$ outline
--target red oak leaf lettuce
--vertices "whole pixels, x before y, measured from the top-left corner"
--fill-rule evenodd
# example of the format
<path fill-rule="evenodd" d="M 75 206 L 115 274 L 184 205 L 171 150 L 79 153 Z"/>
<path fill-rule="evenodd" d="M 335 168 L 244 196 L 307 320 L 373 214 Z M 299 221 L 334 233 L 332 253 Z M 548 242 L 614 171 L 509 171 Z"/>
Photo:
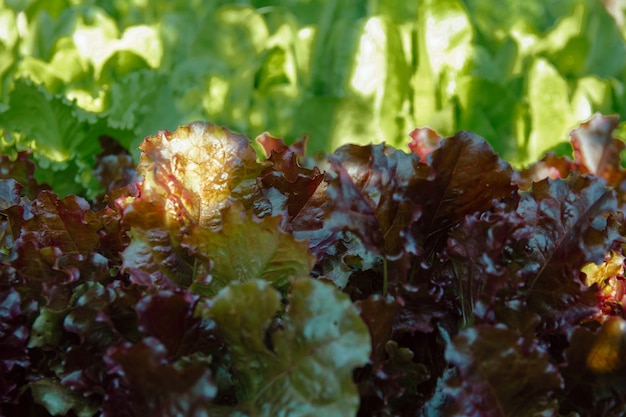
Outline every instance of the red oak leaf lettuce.
<path fill-rule="evenodd" d="M 256 139 L 264 148 L 269 165 L 259 175 L 261 197 L 256 199 L 254 205 L 255 212 L 261 216 L 270 215 L 274 216 L 282 214 L 286 217 L 282 224 L 286 230 L 290 230 L 291 222 L 287 221 L 292 219 L 298 214 L 311 198 L 317 189 L 324 176 L 316 166 L 311 169 L 300 166 L 300 160 L 304 158 L 304 151 L 305 143 L 304 139 L 287 147 L 282 140 L 265 133 Z"/>
<path fill-rule="evenodd" d="M 14 159 L 6 155 L 0 155 L 0 179 L 11 179 L 17 181 L 22 187 L 21 192 L 30 199 L 34 199 L 41 191 L 46 190 L 50 191 L 51 187 L 46 184 L 39 184 L 35 178 L 35 164 L 29 159 L 30 151 L 20 151 Z"/>
<path fill-rule="evenodd" d="M 616 116 L 603 116 L 596 114 L 589 120 L 570 132 L 571 142 L 574 152 L 574 161 L 579 164 L 581 173 L 590 173 L 596 176 L 606 179 L 609 183 L 614 184 L 623 178 L 624 174 L 621 168 L 621 160 L 620 153 L 625 147 L 625 143 L 611 136 L 617 127 L 620 119 Z"/>
<path fill-rule="evenodd" d="M 563 365 L 561 372 L 565 381 L 565 394 L 561 400 L 561 406 L 562 414 L 576 412 L 581 415 L 606 416 L 620 416 L 626 414 L 626 404 L 623 399 L 626 394 L 626 384 L 623 376 L 626 371 L 626 323 L 622 317 L 612 317 L 599 328 L 594 330 L 584 327 L 578 327 L 574 329 L 569 346 L 566 350 L 564 356 L 566 361 Z"/>
<path fill-rule="evenodd" d="M 557 368 L 549 362 L 549 357 L 544 349 L 518 336 L 516 332 L 502 328 L 480 325 L 465 330 L 456 336 L 446 350 L 446 358 L 457 370 L 457 375 L 447 380 L 447 388 L 452 401 L 448 415 L 468 417 L 500 416 L 519 417 L 534 415 L 555 415 L 558 408 L 557 394 L 564 384 Z"/>
<path fill-rule="evenodd" d="M 477 317 L 482 320 L 493 321 L 496 314 L 510 302 L 516 300 L 523 303 L 524 308 L 541 316 L 543 329 L 564 329 L 595 313 L 599 307 L 595 288 L 588 289 L 582 280 L 581 268 L 588 262 L 601 262 L 619 236 L 619 222 L 609 216 L 617 207 L 615 193 L 600 180 L 573 174 L 565 180 L 546 179 L 534 184 L 531 190 L 522 194 L 519 203 L 502 205 L 494 212 L 474 215 L 466 218 L 461 227 L 452 233 L 448 242 L 449 272 L 459 284 L 459 300 L 466 325 Z"/>
<path fill-rule="evenodd" d="M 431 177 L 421 182 L 416 191 L 422 202 L 422 215 L 419 226 L 419 239 L 422 243 L 429 263 L 434 261 L 433 256 L 444 248 L 449 231 L 462 222 L 465 216 L 480 212 L 486 212 L 491 208 L 493 201 L 509 198 L 518 190 L 512 182 L 513 171 L 510 165 L 497 156 L 486 141 L 478 136 L 469 132 L 461 132 L 452 137 L 443 139 L 437 149 L 428 154 L 427 161 L 434 171 Z"/>
<path fill-rule="evenodd" d="M 163 223 L 177 227 L 197 224 L 203 227 L 210 227 L 219 224 L 221 209 L 225 207 L 229 198 L 250 199 L 255 187 L 255 180 L 262 166 L 256 162 L 256 153 L 246 137 L 234 133 L 210 123 L 197 122 L 186 126 L 181 126 L 175 132 L 161 131 L 156 136 L 147 137 L 140 146 L 142 153 L 137 169 L 143 180 L 141 187 L 141 200 L 162 204 L 166 216 Z"/>
<path fill-rule="evenodd" d="M 618 416 L 624 413 L 624 263 L 623 174 L 618 155 L 623 146 L 610 136 L 616 120 L 597 116 L 572 132 L 573 157 L 546 156 L 538 164 L 518 173 L 498 157 L 483 139 L 466 131 L 445 139 L 427 128 L 414 130 L 408 154 L 385 145 L 343 146 L 321 163 L 305 157 L 303 139 L 290 146 L 266 133 L 257 139 L 268 156 L 259 162 L 247 138 L 206 122 L 147 137 L 136 173 L 127 152 L 109 138 L 102 138 L 94 175 L 108 191 L 104 201 L 91 204 L 76 195 L 62 198 L 33 181 L 33 168 L 25 153 L 0 159 L 3 176 L 0 187 L 0 415 L 121 415 L 128 416 L 326 414 L 369 416 L 457 415 L 462 416 L 589 415 Z"/>

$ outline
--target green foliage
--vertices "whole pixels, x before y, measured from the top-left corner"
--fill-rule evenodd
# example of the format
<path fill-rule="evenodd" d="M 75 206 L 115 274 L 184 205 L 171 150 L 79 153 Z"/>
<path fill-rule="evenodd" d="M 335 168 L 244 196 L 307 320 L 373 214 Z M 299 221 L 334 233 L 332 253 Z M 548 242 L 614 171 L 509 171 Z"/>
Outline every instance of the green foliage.
<path fill-rule="evenodd" d="M 0 125 L 3 153 L 34 148 L 38 179 L 49 181 L 60 194 L 78 193 L 93 198 L 101 191 L 90 176 L 99 150 L 98 135 L 113 136 L 138 158 L 137 146 L 145 136 L 197 120 L 211 120 L 252 137 L 266 131 L 292 139 L 308 134 L 310 152 L 330 151 L 347 142 L 405 144 L 412 128 L 429 126 L 445 136 L 460 130 L 471 130 L 483 135 L 500 155 L 517 166 L 534 161 L 548 149 L 560 149 L 570 130 L 596 112 L 616 113 L 626 119 L 626 43 L 623 11 L 611 9 L 611 16 L 599 0 L 563 0 L 555 3 L 502 1 L 496 8 L 487 0 L 405 1 L 362 1 L 346 0 L 314 1 L 161 1 L 144 3 L 49 0 L 1 1 L 0 6 Z"/>
<path fill-rule="evenodd" d="M 240 383 L 240 407 L 249 416 L 273 416 L 285 413 L 296 416 L 309 416 L 318 414 L 344 416 L 355 415 L 359 405 L 357 389 L 352 380 L 352 369 L 367 362 L 370 351 L 368 330 L 347 296 L 336 292 L 332 285 L 309 279 L 292 281 L 288 306 L 280 322 L 280 328 L 272 334 L 269 346 L 265 336 L 272 319 L 280 307 L 280 294 L 266 282 L 257 280 L 242 284 L 231 284 L 215 297 L 212 308 L 202 311 L 215 319 L 229 348 Z M 325 375 L 323 385 L 319 380 L 320 375 Z"/>

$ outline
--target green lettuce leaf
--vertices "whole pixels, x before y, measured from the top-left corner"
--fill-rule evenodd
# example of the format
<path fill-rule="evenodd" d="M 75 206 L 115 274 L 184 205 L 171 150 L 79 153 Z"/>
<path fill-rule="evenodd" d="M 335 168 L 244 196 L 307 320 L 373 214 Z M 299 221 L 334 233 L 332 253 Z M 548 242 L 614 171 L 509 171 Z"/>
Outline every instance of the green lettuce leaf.
<path fill-rule="evenodd" d="M 10 92 L 8 109 L 0 114 L 0 128 L 7 134 L 18 134 L 15 145 L 19 150 L 32 149 L 39 168 L 34 177 L 40 182 L 48 182 L 60 195 L 71 194 L 83 195 L 97 188 L 91 172 L 93 165 L 93 157 L 99 150 L 98 135 L 108 132 L 102 118 L 83 110 L 60 95 L 51 95 L 42 87 L 25 80 L 15 82 L 14 89 Z"/>
<path fill-rule="evenodd" d="M 67 387 L 52 379 L 45 378 L 33 382 L 29 384 L 33 396 L 33 400 L 44 407 L 52 416 L 61 416 L 68 415 L 71 409 L 79 417 L 92 417 L 98 410 L 97 400 L 86 398 Z"/>
<path fill-rule="evenodd" d="M 367 363 L 371 349 L 367 328 L 347 297 L 339 293 L 330 285 L 312 279 L 299 279 L 292 281 L 288 304 L 280 319 L 272 321 L 281 308 L 280 294 L 266 282 L 257 280 L 228 285 L 214 298 L 212 306 L 199 309 L 202 315 L 208 315 L 214 319 L 229 348 L 238 381 L 238 409 L 246 415 L 271 416 L 285 413 L 295 416 L 324 415 L 355 415 L 359 401 L 356 387 L 352 379 L 353 369 Z"/>
<path fill-rule="evenodd" d="M 182 245 L 206 262 L 196 262 L 195 279 L 191 287 L 194 292 L 205 295 L 214 295 L 222 288 L 231 282 L 246 282 L 250 280 L 261 279 L 271 282 L 277 287 L 286 287 L 290 278 L 309 276 L 316 258 L 308 252 L 308 242 L 295 239 L 291 234 L 281 231 L 279 226 L 281 219 L 277 217 L 258 219 L 242 210 L 241 204 L 234 203 L 222 211 L 222 225 L 219 231 L 198 227 L 193 228 L 190 234 L 183 238 Z M 202 271 L 201 265 L 210 265 L 209 271 Z M 207 272 L 210 276 L 206 277 Z"/>

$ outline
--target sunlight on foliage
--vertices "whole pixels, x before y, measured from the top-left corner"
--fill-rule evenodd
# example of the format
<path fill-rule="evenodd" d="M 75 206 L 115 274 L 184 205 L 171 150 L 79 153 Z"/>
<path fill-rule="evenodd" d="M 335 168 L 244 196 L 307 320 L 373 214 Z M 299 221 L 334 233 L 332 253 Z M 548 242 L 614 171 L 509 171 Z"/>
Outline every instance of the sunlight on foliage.
<path fill-rule="evenodd" d="M 270 5 L 263 1 L 171 2 L 111 2 L 100 4 L 78 0 L 72 2 L 35 0 L 26 2 L 0 1 L 0 128 L 13 142 L 14 151 L 29 148 L 49 150 L 36 160 L 48 167 L 52 182 L 68 174 L 80 179 L 67 191 L 92 195 L 98 193 L 82 171 L 91 169 L 97 146 L 81 151 L 66 143 L 48 143 L 46 138 L 8 121 L 7 111 L 32 117 L 32 108 L 10 100 L 22 77 L 42 85 L 48 93 L 74 100 L 74 106 L 102 118 L 99 132 L 116 138 L 138 158 L 137 146 L 145 136 L 200 120 L 226 125 L 252 138 L 266 130 L 291 140 L 308 134 L 310 152 L 329 151 L 347 142 L 363 144 L 385 142 L 401 146 L 409 142 L 408 133 L 417 127 L 429 127 L 446 136 L 465 129 L 483 135 L 500 155 L 518 167 L 535 160 L 548 150 L 562 151 L 569 130 L 596 112 L 626 116 L 626 87 L 623 80 L 626 69 L 626 48 L 623 10 L 595 0 L 567 0 L 555 3 L 503 1 L 496 9 L 488 0 L 471 0 L 367 2 L 281 0 Z M 58 146 L 70 165 L 65 165 L 48 149 Z M 46 130 L 54 120 L 32 121 Z"/>
<path fill-rule="evenodd" d="M 248 138 L 211 123 L 197 122 L 144 138 L 139 165 L 115 139 L 101 134 L 93 177 L 108 193 L 96 203 L 74 195 L 62 197 L 38 181 L 29 150 L 0 157 L 0 305 L 0 367 L 0 414 L 6 415 L 118 416 L 121 408 L 130 416 L 214 415 L 218 416 L 333 415 L 508 415 L 593 415 L 601 406 L 607 417 L 624 416 L 626 353 L 624 262 L 625 173 L 619 155 L 626 145 L 612 135 L 620 120 L 615 116 L 597 115 L 570 132 L 570 156 L 548 155 L 522 171 L 503 160 L 483 138 L 468 131 L 444 138 L 431 129 L 414 129 L 408 152 L 386 144 L 344 145 L 317 163 L 305 155 L 305 139 L 289 145 L 268 133 L 256 138 L 266 157 L 258 157 Z M 18 91 L 34 94 L 42 88 L 22 81 Z M 84 122 L 93 129 L 101 119 Z"/>
<path fill-rule="evenodd" d="M 604 324 L 599 334 L 598 338 L 592 346 L 587 357 L 587 366 L 596 373 L 604 374 L 615 370 L 625 363 L 623 358 L 624 350 L 624 344 L 626 341 L 626 321 L 620 317 L 612 316 Z"/>
<path fill-rule="evenodd" d="M 624 271 L 624 262 L 625 258 L 620 254 L 614 251 L 611 251 L 604 262 L 599 265 L 592 263 L 587 264 L 582 268 L 582 272 L 585 274 L 586 280 L 586 285 L 590 286 L 597 283 L 603 292 L 607 291 L 611 292 L 612 283 L 610 282 L 611 278 L 618 276 L 622 276 Z"/>

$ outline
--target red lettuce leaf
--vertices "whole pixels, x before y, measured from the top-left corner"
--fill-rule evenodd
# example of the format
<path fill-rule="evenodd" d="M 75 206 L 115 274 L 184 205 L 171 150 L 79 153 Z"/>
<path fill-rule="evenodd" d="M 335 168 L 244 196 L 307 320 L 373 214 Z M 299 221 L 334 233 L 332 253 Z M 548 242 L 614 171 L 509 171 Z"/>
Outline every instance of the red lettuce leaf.
<path fill-rule="evenodd" d="M 64 252 L 88 253 L 97 250 L 100 242 L 98 232 L 102 227 L 102 217 L 91 210 L 89 203 L 83 199 L 72 195 L 59 200 L 57 195 L 50 192 L 44 191 L 34 200 L 32 209 L 34 217 L 23 224 L 23 230 L 38 234 L 40 245 L 47 247 L 55 247 Z"/>
<path fill-rule="evenodd" d="M 424 248 L 428 262 L 432 263 L 434 254 L 441 252 L 445 246 L 449 231 L 462 222 L 465 216 L 490 210 L 494 201 L 509 198 L 518 190 L 512 182 L 513 169 L 495 154 L 489 144 L 478 136 L 469 132 L 459 132 L 455 136 L 443 139 L 438 148 L 428 155 L 427 160 L 434 173 L 426 180 L 421 182 L 415 191 L 419 197 L 423 209 L 416 238 Z"/>
<path fill-rule="evenodd" d="M 435 150 L 440 147 L 440 143 L 443 138 L 435 131 L 429 128 L 417 128 L 409 134 L 412 139 L 408 146 L 412 152 L 418 156 L 421 162 L 428 163 L 428 156 Z"/>
<path fill-rule="evenodd" d="M 534 182 L 538 182 L 547 178 L 554 179 L 561 178 L 565 178 L 569 176 L 571 172 L 576 171 L 577 166 L 569 157 L 560 157 L 553 153 L 549 152 L 542 159 L 519 171 L 515 171 L 514 176 L 514 180 L 521 190 L 526 191 L 530 190 Z"/>
<path fill-rule="evenodd" d="M 534 343 L 519 337 L 517 332 L 503 328 L 480 325 L 464 330 L 454 338 L 446 350 L 446 359 L 457 368 L 457 375 L 447 381 L 448 396 L 452 402 L 447 415 L 468 417 L 505 416 L 509 417 L 537 415 L 555 415 L 558 408 L 558 394 L 563 386 L 563 382 L 557 368 L 549 363 L 549 357 L 545 351 Z"/>
<path fill-rule="evenodd" d="M 195 310 L 199 297 L 187 291 L 179 290 L 175 292 L 169 291 L 161 291 L 156 294 L 145 297 L 137 303 L 136 308 L 139 318 L 140 329 L 146 334 L 156 338 L 163 344 L 167 351 L 167 357 L 171 360 L 177 360 L 183 357 L 200 352 L 205 354 L 214 353 L 223 348 L 223 342 L 215 330 L 215 325 L 213 321 L 195 316 Z M 212 362 L 219 362 L 219 358 L 215 357 Z"/>
<path fill-rule="evenodd" d="M 595 289 L 586 289 L 581 280 L 581 267 L 588 262 L 601 262 L 619 234 L 618 225 L 608 218 L 609 213 L 617 211 L 617 203 L 614 191 L 606 187 L 605 182 L 592 177 L 572 175 L 566 180 L 545 180 L 534 184 L 530 192 L 522 196 L 517 211 L 525 223 L 511 235 L 511 242 L 521 268 L 517 275 L 523 279 L 529 308 L 541 316 L 546 327 L 574 324 L 592 314 L 599 307 Z"/>
<path fill-rule="evenodd" d="M 148 337 L 135 344 L 126 344 L 108 349 L 105 359 L 108 363 L 109 373 L 115 380 L 105 396 L 102 408 L 104 416 L 146 416 L 173 417 L 183 415 L 202 415 L 217 391 L 209 370 L 201 365 L 178 366 L 166 360 L 167 350 L 157 339 Z"/>
<path fill-rule="evenodd" d="M 565 361 L 560 369 L 565 381 L 564 395 L 561 401 L 561 414 L 574 413 L 587 416 L 620 416 L 626 414 L 626 403 L 624 399 L 626 395 L 626 383 L 623 376 L 626 371 L 626 323 L 622 317 L 612 317 L 600 328 L 594 331 L 581 326 L 574 329 L 569 347 L 565 351 Z"/>
<path fill-rule="evenodd" d="M 505 301 L 516 295 L 521 285 L 519 281 L 512 278 L 519 266 L 511 263 L 510 255 L 511 234 L 518 228 L 523 226 L 523 219 L 514 211 L 508 212 L 501 209 L 485 213 L 476 213 L 466 218 L 459 228 L 452 232 L 449 237 L 447 249 L 448 259 L 448 273 L 453 274 L 451 281 L 457 282 L 458 296 L 457 302 L 461 311 L 464 326 L 471 324 L 476 316 L 484 320 L 489 313 L 493 314 L 493 310 L 488 309 L 493 306 L 495 300 Z"/>
<path fill-rule="evenodd" d="M 250 200 L 255 190 L 256 178 L 263 166 L 256 162 L 256 153 L 246 137 L 231 132 L 214 124 L 197 122 L 178 128 L 175 132 L 161 131 L 156 136 L 147 137 L 140 146 L 142 153 L 137 169 L 144 178 L 141 187 L 141 199 L 164 207 L 166 216 L 162 223 L 172 227 L 188 226 L 195 224 L 205 227 L 218 226 L 220 219 L 220 210 L 225 207 L 229 198 L 240 199 L 244 201 Z"/>
<path fill-rule="evenodd" d="M 31 318 L 36 310 L 36 305 L 32 302 L 23 302 L 22 298 L 17 290 L 9 286 L 3 279 L 0 285 L 0 403 L 12 402 L 16 399 L 19 391 L 18 389 L 26 383 L 27 370 L 30 364 L 30 359 L 28 355 L 27 344 L 30 333 L 29 329 Z M 7 275 L 2 271 L 2 277 L 7 279 Z"/>
<path fill-rule="evenodd" d="M 305 154 L 307 139 L 307 137 L 300 138 L 290 145 L 286 145 L 283 139 L 275 137 L 266 132 L 256 138 L 256 141 L 262 146 L 267 158 L 271 158 L 272 153 L 281 154 L 282 157 L 289 156 L 290 160 L 292 154 L 299 158 L 303 158 Z"/>
<path fill-rule="evenodd" d="M 446 273 L 451 281 L 458 283 L 458 300 L 466 326 L 476 317 L 492 322 L 496 310 L 512 300 L 521 301 L 531 311 L 542 317 L 542 327 L 554 330 L 560 327 L 575 324 L 595 313 L 599 307 L 595 288 L 588 289 L 581 280 L 581 267 L 588 262 L 601 262 L 608 251 L 620 237 L 620 223 L 608 215 L 617 209 L 615 193 L 597 178 L 573 174 L 565 180 L 546 179 L 534 184 L 531 190 L 522 194 L 518 204 L 501 204 L 495 211 L 469 216 L 450 236 L 447 249 L 448 261 Z"/>
<path fill-rule="evenodd" d="M 181 234 L 170 231 L 165 225 L 166 214 L 163 205 L 147 201 L 137 197 L 131 204 L 124 208 L 122 223 L 129 230 L 130 243 L 124 250 L 122 254 L 123 263 L 122 269 L 129 274 L 132 283 L 159 288 L 174 288 L 178 285 L 188 286 L 192 283 L 194 258 L 180 247 Z"/>
<path fill-rule="evenodd" d="M 63 291 L 70 292 L 70 286 L 62 291 L 58 289 L 76 284 L 81 278 L 84 282 L 92 280 L 102 282 L 110 278 L 109 268 L 115 267 L 119 263 L 117 252 L 123 247 L 125 238 L 123 230 L 119 226 L 119 216 L 116 210 L 107 207 L 95 213 L 84 199 L 74 196 L 59 199 L 57 195 L 44 190 L 32 203 L 21 199 L 19 204 L 3 210 L 11 229 L 11 235 L 15 237 L 7 257 L 15 269 L 17 279 L 22 282 L 32 298 L 41 301 L 54 294 L 59 299 L 68 300 L 68 296 L 59 298 Z"/>
<path fill-rule="evenodd" d="M 411 241 L 410 228 L 420 216 L 420 208 L 412 201 L 412 194 L 418 181 L 428 175 L 428 167 L 418 162 L 416 157 L 383 145 L 358 146 L 346 145 L 329 157 L 332 171 L 307 204 L 293 221 L 294 236 L 310 239 L 310 248 L 318 258 L 317 272 L 334 282 L 340 287 L 346 286 L 349 277 L 354 272 L 376 268 L 379 272 L 383 258 L 393 263 L 394 272 L 389 274 L 393 281 L 403 280 L 402 276 L 410 266 L 407 260 L 419 250 Z M 377 292 L 385 292 L 386 281 L 381 278 Z M 360 291 L 366 298 L 372 291 Z"/>
<path fill-rule="evenodd" d="M 0 260 L 9 261 L 15 257 L 14 244 L 15 240 L 20 236 L 24 222 L 32 217 L 32 202 L 25 197 L 20 197 L 23 188 L 19 183 L 12 179 L 0 180 L 0 213 L 3 213 L 0 217 Z"/>
<path fill-rule="evenodd" d="M 40 192 L 45 190 L 50 191 L 51 187 L 46 184 L 39 184 L 34 176 L 35 168 L 35 164 L 29 159 L 30 151 L 20 151 L 14 160 L 7 155 L 0 155 L 0 179 L 12 179 L 18 182 L 22 187 L 21 192 L 30 199 L 34 199 Z"/>
<path fill-rule="evenodd" d="M 574 160 L 578 166 L 581 173 L 589 173 L 606 180 L 610 186 L 615 188 L 618 196 L 620 211 L 626 211 L 626 171 L 622 167 L 622 153 L 626 148 L 626 144 L 612 135 L 619 123 L 619 116 L 602 116 L 596 113 L 591 119 L 570 132 L 571 141 L 574 151 Z"/>
<path fill-rule="evenodd" d="M 580 173 L 590 173 L 598 177 L 603 178 L 610 184 L 617 184 L 624 176 L 624 172 L 621 168 L 621 158 L 620 153 L 626 146 L 622 141 L 612 137 L 612 133 L 617 127 L 619 123 L 619 116 L 603 116 L 596 114 L 588 121 L 583 123 L 577 128 L 570 132 L 571 143 L 574 151 L 574 160 L 579 166 Z"/>
<path fill-rule="evenodd" d="M 359 416 L 387 414 L 393 410 L 401 415 L 410 415 L 434 393 L 437 379 L 441 376 L 448 365 L 444 358 L 445 345 L 434 325 L 451 317 L 451 311 L 440 297 L 410 286 L 405 285 L 395 289 L 396 294 L 395 298 L 375 295 L 355 303 L 361 311 L 361 316 L 369 328 L 373 346 L 371 363 L 358 371 L 355 375 L 361 397 Z M 457 323 L 450 323 L 455 328 Z"/>
<path fill-rule="evenodd" d="M 347 145 L 338 149 L 329 159 L 336 176 L 330 179 L 327 194 L 334 204 L 332 210 L 328 213 L 325 227 L 331 230 L 340 230 L 347 229 L 358 235 L 369 249 L 392 260 L 402 257 L 407 252 L 415 255 L 417 248 L 412 248 L 404 238 L 408 233 L 411 226 L 420 216 L 420 209 L 412 200 L 417 183 L 429 175 L 428 167 L 420 163 L 414 156 L 384 145 L 357 146 Z"/>
<path fill-rule="evenodd" d="M 259 216 L 272 215 L 285 215 L 287 220 L 291 220 L 298 214 L 311 198 L 322 181 L 324 176 L 316 166 L 311 169 L 302 167 L 299 162 L 304 156 L 305 140 L 299 141 L 288 147 L 282 140 L 271 136 L 267 133 L 260 136 L 256 140 L 263 146 L 268 158 L 266 162 L 271 163 L 259 174 L 260 198 L 255 199 L 254 206 L 255 211 Z M 286 230 L 290 230 L 291 222 L 284 221 L 282 225 Z"/>
<path fill-rule="evenodd" d="M 431 379 L 431 375 L 427 367 L 423 364 L 414 362 L 414 354 L 410 349 L 398 346 L 395 341 L 389 341 L 386 345 L 387 358 L 382 362 L 366 366 L 355 373 L 355 377 L 359 385 L 361 400 L 358 416 L 383 415 L 390 415 L 393 411 L 394 415 L 410 415 L 423 404 L 425 396 L 423 386 L 424 381 Z"/>
<path fill-rule="evenodd" d="M 138 175 L 135 167 L 136 165 L 130 153 L 113 138 L 105 135 L 99 137 L 101 152 L 95 156 L 96 163 L 92 173 L 105 191 L 109 194 L 113 193 L 118 189 L 122 188 L 130 184 L 138 182 Z"/>
<path fill-rule="evenodd" d="M 359 300 L 355 302 L 355 306 L 359 309 L 361 317 L 368 327 L 372 342 L 372 360 L 375 362 L 381 362 L 385 356 L 385 345 L 392 335 L 393 322 L 399 306 L 395 301 L 389 297 L 386 298 L 379 295 L 373 295 L 364 300 Z"/>

